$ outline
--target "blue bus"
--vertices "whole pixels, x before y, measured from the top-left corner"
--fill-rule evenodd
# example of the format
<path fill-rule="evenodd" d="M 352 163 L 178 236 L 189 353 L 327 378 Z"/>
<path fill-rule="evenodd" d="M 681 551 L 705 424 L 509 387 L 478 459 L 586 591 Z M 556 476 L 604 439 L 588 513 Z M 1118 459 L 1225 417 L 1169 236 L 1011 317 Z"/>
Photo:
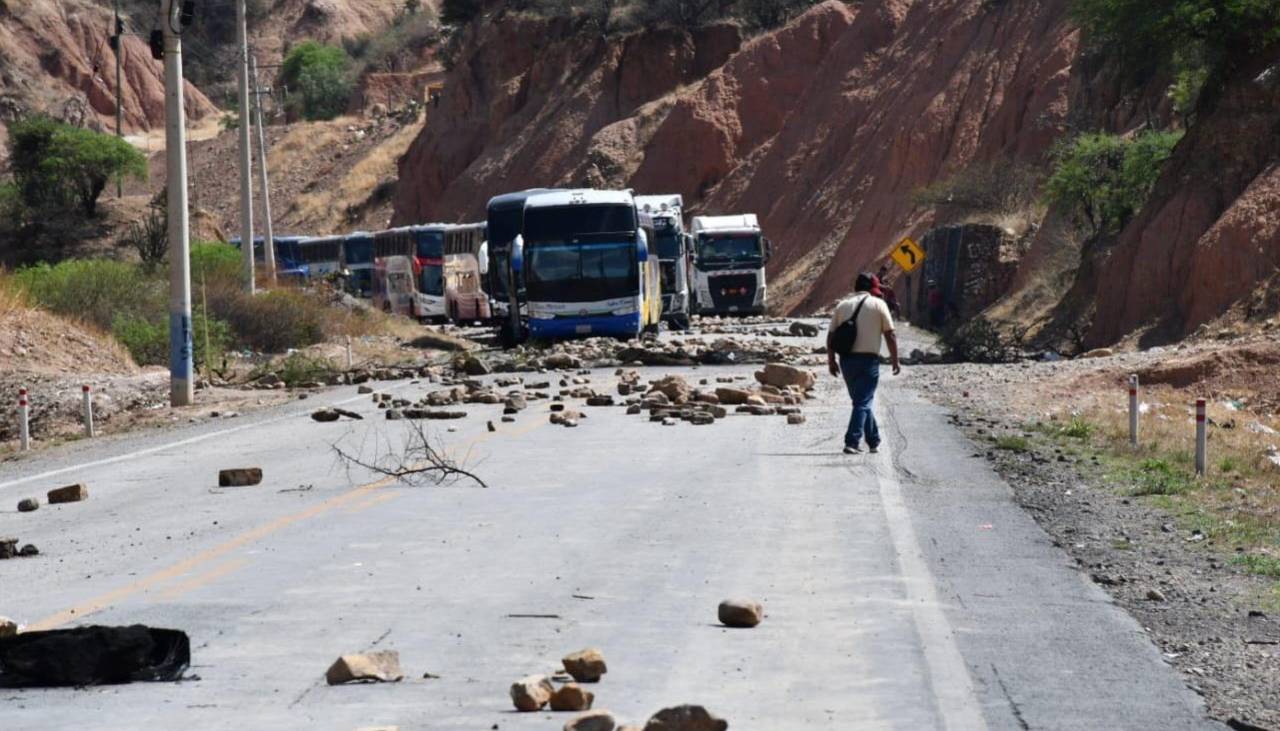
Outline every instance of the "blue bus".
<path fill-rule="evenodd" d="M 308 273 L 304 266 L 304 262 L 301 250 L 301 244 L 307 237 L 295 236 L 274 236 L 273 241 L 275 255 L 277 278 L 307 279 Z M 263 266 L 265 261 L 265 237 L 258 236 L 254 240 L 254 253 L 255 261 L 258 266 Z M 241 244 L 241 237 L 234 237 L 227 242 L 239 249 Z"/>
<path fill-rule="evenodd" d="M 342 236 L 342 264 L 348 275 L 348 287 L 352 294 L 364 298 L 371 298 L 373 289 L 374 249 L 374 236 L 367 232 L 356 232 Z"/>
<path fill-rule="evenodd" d="M 526 200 L 522 234 L 516 238 L 512 248 L 513 263 L 524 276 L 529 334 L 534 338 L 547 339 L 600 335 L 631 338 L 658 327 L 662 311 L 660 276 L 657 257 L 649 257 L 647 234 L 643 231 L 631 191 L 576 190 L 533 195 Z"/>

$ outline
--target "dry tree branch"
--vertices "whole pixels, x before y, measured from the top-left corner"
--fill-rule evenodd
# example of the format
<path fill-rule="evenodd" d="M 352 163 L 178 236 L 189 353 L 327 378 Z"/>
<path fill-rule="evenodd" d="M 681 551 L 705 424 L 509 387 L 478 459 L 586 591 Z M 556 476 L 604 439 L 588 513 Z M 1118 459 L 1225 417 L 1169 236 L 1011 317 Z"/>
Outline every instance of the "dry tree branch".
<path fill-rule="evenodd" d="M 445 452 L 437 448 L 421 424 L 413 423 L 401 450 L 393 449 L 389 443 L 381 449 L 376 450 L 371 460 L 364 457 L 365 448 L 354 454 L 345 450 L 335 442 L 333 448 L 337 456 L 349 469 L 354 465 L 413 486 L 430 483 L 438 486 L 463 479 L 472 481 L 481 488 L 489 487 L 479 476 L 462 466 Z"/>

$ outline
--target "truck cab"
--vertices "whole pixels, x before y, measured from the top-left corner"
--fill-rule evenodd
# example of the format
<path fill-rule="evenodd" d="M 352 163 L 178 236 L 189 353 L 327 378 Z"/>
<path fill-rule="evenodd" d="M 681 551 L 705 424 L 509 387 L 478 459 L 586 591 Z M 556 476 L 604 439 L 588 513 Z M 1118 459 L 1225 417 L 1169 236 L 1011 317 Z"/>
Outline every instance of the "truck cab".
<path fill-rule="evenodd" d="M 689 259 L 689 238 L 686 233 L 683 218 L 683 200 L 680 194 L 640 196 L 635 197 L 637 209 L 650 229 L 651 248 L 658 259 L 662 293 L 663 320 L 673 329 L 685 330 L 689 327 L 692 299 L 690 288 Z"/>
<path fill-rule="evenodd" d="M 765 267 L 771 257 L 772 244 L 763 234 L 755 214 L 693 217 L 692 223 L 694 274 L 694 289 L 697 313 L 713 315 L 757 315 L 765 313 L 768 305 Z"/>

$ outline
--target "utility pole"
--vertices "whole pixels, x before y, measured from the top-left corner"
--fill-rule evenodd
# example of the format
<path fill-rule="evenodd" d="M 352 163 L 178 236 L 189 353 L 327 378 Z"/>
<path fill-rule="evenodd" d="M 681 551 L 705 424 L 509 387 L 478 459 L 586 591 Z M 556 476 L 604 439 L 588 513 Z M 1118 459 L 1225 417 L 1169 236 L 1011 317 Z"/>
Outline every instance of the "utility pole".
<path fill-rule="evenodd" d="M 252 295 L 255 290 L 255 272 L 252 200 L 250 121 L 246 9 L 245 0 L 236 0 L 236 15 L 238 48 L 239 116 L 239 128 L 241 241 L 241 250 L 246 291 Z"/>
<path fill-rule="evenodd" d="M 123 24 L 120 14 L 120 0 L 115 0 L 114 9 L 114 49 L 116 64 L 115 84 L 116 106 L 116 131 L 117 137 L 122 138 L 122 57 L 123 52 L 122 37 Z M 122 175 L 117 175 L 117 198 L 122 198 Z"/>
<path fill-rule="evenodd" d="M 194 401 L 194 381 L 188 225 L 187 164 L 185 145 L 185 120 L 180 17 L 181 8 L 179 0 L 162 0 L 161 20 L 164 43 L 165 79 L 168 235 L 170 250 L 170 300 L 169 305 L 171 392 L 171 406 L 189 406 Z"/>
<path fill-rule="evenodd" d="M 265 137 L 261 97 L 264 92 L 258 85 L 256 56 L 250 57 L 254 107 L 255 111 L 260 164 L 259 171 L 263 207 L 262 214 L 264 226 L 264 264 L 269 282 L 274 285 L 277 280 L 268 171 L 268 158 Z"/>

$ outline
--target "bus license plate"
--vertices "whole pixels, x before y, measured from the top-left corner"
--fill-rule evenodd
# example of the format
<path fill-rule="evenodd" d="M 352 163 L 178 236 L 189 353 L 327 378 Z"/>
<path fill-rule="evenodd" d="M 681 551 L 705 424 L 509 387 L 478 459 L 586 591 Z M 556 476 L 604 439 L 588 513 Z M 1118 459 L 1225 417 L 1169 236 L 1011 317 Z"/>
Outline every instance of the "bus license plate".
<path fill-rule="evenodd" d="M 590 334 L 592 331 L 592 325 L 578 325 L 575 329 L 576 334 Z"/>

